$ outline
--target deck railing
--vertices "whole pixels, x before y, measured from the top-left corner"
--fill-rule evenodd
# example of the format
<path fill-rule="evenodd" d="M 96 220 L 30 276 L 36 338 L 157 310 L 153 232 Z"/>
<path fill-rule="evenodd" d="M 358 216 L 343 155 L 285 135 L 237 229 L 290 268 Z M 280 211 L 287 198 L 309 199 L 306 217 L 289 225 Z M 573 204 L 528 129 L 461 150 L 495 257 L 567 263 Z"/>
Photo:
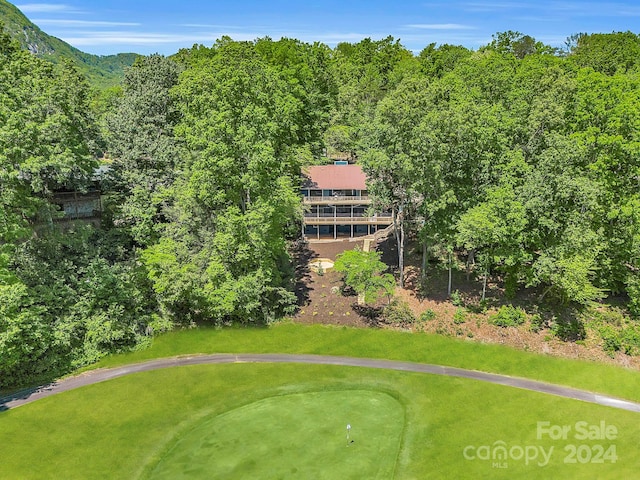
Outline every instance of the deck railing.
<path fill-rule="evenodd" d="M 343 224 L 389 224 L 392 222 L 392 218 L 391 214 L 381 214 L 374 216 L 319 216 L 321 217 L 313 216 L 305 216 L 305 224 L 310 225 L 320 225 Z"/>
<path fill-rule="evenodd" d="M 330 196 L 303 196 L 303 202 L 310 204 L 319 203 L 336 203 L 353 202 L 370 203 L 371 199 L 367 196 L 349 196 L 334 195 Z"/>

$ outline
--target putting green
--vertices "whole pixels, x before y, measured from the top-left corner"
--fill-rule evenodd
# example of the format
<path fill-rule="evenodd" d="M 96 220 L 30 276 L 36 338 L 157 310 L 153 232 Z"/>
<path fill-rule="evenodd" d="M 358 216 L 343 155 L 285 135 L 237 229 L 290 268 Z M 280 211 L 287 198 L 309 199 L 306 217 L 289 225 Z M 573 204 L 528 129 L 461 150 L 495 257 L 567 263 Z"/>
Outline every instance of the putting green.
<path fill-rule="evenodd" d="M 146 470 L 142 478 L 153 479 L 269 478 L 360 479 L 392 478 L 404 430 L 405 414 L 403 406 L 395 399 L 386 393 L 364 390 L 310 392 L 270 397 L 218 415 L 203 418 L 164 447 L 157 458 Z M 347 425 L 351 426 L 349 440 L 347 440 Z"/>

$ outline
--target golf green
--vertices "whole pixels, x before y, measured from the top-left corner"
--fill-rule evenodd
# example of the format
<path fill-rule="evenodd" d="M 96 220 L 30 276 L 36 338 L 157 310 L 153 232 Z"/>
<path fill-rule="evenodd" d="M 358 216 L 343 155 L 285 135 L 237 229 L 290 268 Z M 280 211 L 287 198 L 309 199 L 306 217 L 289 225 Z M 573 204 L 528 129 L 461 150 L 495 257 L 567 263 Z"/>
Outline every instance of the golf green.
<path fill-rule="evenodd" d="M 301 393 L 269 397 L 232 410 L 223 414 L 200 418 L 160 449 L 154 461 L 147 467 L 143 478 L 152 479 L 268 478 L 326 478 L 361 479 L 392 478 L 404 430 L 405 414 L 403 406 L 387 393 L 365 390 L 342 390 Z"/>

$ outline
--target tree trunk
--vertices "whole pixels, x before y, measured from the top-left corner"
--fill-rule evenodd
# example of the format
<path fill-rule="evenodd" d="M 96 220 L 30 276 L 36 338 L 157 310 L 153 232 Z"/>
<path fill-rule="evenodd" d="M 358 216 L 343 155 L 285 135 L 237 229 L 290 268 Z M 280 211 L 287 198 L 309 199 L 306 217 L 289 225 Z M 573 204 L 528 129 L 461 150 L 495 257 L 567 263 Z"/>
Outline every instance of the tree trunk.
<path fill-rule="evenodd" d="M 399 273 L 399 285 L 402 289 L 404 286 L 404 225 L 401 217 L 402 215 L 402 209 L 400 208 L 396 214 L 395 207 L 393 213 L 393 218 L 394 234 L 396 238 L 397 244 L 398 261 Z"/>
<path fill-rule="evenodd" d="M 398 250 L 399 272 L 399 284 L 401 288 L 404 288 L 404 249 L 405 237 L 404 226 L 403 222 L 400 222 L 398 241 Z"/>
<path fill-rule="evenodd" d="M 471 249 L 468 254 L 468 256 L 466 266 L 466 278 L 467 282 L 468 282 L 470 278 L 471 268 L 472 265 L 475 265 L 475 249 Z"/>
<path fill-rule="evenodd" d="M 452 254 L 453 253 L 449 252 L 448 257 L 448 277 L 447 296 L 449 297 L 451 296 L 452 284 Z"/>
<path fill-rule="evenodd" d="M 483 285 L 482 292 L 481 301 L 484 301 L 485 299 L 486 289 L 488 272 L 485 269 L 483 280 Z"/>
<path fill-rule="evenodd" d="M 428 249 L 426 236 L 423 241 L 422 250 L 422 261 L 421 278 L 424 280 L 426 276 L 426 271 L 428 260 Z"/>
<path fill-rule="evenodd" d="M 548 286 L 544 291 L 540 297 L 539 297 L 538 301 L 543 301 L 543 300 L 548 293 L 552 290 L 552 286 Z"/>

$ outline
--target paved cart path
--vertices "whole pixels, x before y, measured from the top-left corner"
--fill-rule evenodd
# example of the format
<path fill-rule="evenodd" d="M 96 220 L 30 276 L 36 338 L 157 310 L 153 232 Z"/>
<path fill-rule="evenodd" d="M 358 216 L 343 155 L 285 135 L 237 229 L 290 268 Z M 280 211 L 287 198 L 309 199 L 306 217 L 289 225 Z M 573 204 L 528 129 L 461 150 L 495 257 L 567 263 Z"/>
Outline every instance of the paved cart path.
<path fill-rule="evenodd" d="M 0 410 L 11 409 L 62 392 L 139 372 L 189 365 L 238 363 L 292 363 L 329 365 L 374 368 L 439 375 L 471 379 L 579 400 L 591 403 L 640 413 L 640 403 L 630 401 L 573 388 L 522 378 L 445 366 L 377 359 L 316 355 L 294 354 L 212 354 L 174 357 L 154 360 L 107 369 L 96 369 L 31 390 L 26 390 L 0 399 Z"/>

